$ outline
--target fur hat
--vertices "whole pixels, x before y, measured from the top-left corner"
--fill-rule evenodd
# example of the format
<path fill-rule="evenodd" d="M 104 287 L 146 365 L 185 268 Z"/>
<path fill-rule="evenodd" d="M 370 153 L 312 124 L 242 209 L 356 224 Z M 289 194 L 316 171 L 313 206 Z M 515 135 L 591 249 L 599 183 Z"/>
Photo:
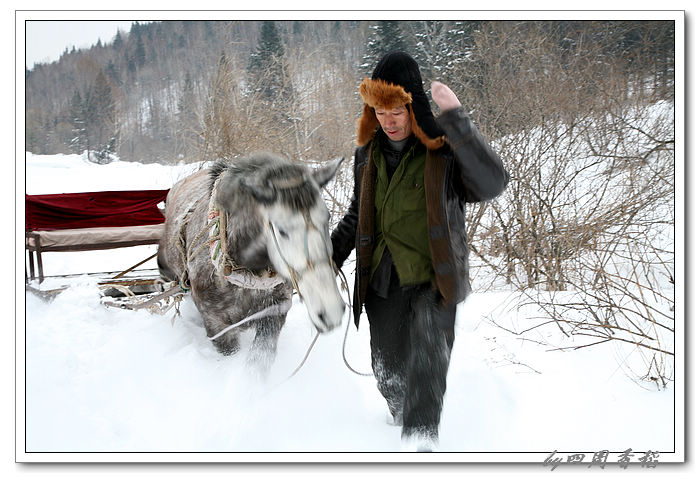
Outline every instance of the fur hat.
<path fill-rule="evenodd" d="M 413 134 L 429 149 L 433 150 L 441 147 L 445 141 L 445 133 L 437 124 L 431 110 L 427 96 L 424 90 L 421 75 L 418 65 L 414 59 L 406 53 L 398 51 L 394 51 L 385 55 L 379 62 L 374 70 L 371 78 L 365 78 L 360 85 L 360 94 L 364 102 L 363 111 L 357 125 L 357 145 L 364 145 L 372 139 L 379 125 L 374 109 L 379 108 L 390 109 L 401 106 L 406 106 L 411 117 Z"/>

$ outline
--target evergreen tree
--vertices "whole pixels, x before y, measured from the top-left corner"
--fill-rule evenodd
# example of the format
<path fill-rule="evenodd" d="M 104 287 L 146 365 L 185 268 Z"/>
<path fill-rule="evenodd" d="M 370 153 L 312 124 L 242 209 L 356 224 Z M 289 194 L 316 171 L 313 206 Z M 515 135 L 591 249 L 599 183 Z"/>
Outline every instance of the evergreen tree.
<path fill-rule="evenodd" d="M 58 62 L 34 65 L 26 70 L 26 147 L 34 152 L 85 151 L 88 142 L 95 151 L 95 123 L 69 112 L 97 101 L 87 88 L 95 83 L 96 68 L 102 67 L 109 85 L 119 87 L 119 104 L 124 107 L 119 143 L 121 157 L 144 159 L 172 155 L 176 145 L 146 136 L 148 116 L 143 116 L 145 99 L 154 98 L 163 112 L 163 125 L 178 131 L 180 93 L 185 97 L 184 73 L 189 71 L 192 83 L 204 89 L 217 66 L 218 54 L 225 49 L 230 67 L 226 94 L 216 100 L 231 98 L 226 107 L 240 109 L 242 90 L 248 119 L 269 119 L 272 111 L 283 113 L 282 121 L 318 118 L 316 106 L 327 105 L 326 92 L 304 91 L 308 103 L 299 102 L 298 93 L 289 110 L 280 101 L 292 99 L 288 77 L 283 71 L 284 82 L 277 82 L 266 61 L 272 51 L 292 73 L 290 59 L 299 59 L 293 75 L 310 75 L 319 82 L 306 82 L 326 91 L 335 82 L 345 90 L 344 76 L 358 77 L 357 67 L 371 46 L 377 52 L 364 63 L 369 76 L 379 57 L 397 45 L 384 45 L 381 39 L 404 42 L 405 49 L 419 61 L 427 87 L 429 79 L 438 79 L 449 85 L 464 103 L 474 107 L 485 120 L 503 116 L 488 111 L 497 99 L 488 87 L 493 81 L 494 59 L 503 64 L 499 81 L 517 84 L 523 77 L 506 66 L 518 66 L 512 52 L 499 57 L 487 40 L 507 29 L 508 43 L 530 42 L 540 36 L 543 43 L 534 47 L 553 49 L 541 58 L 547 62 L 556 62 L 572 73 L 588 64 L 589 72 L 579 80 L 586 92 L 611 75 L 620 75 L 620 83 L 629 82 L 628 95 L 644 94 L 652 100 L 673 98 L 675 77 L 675 25 L 673 21 L 571 21 L 481 22 L 452 20 L 443 22 L 416 21 L 386 22 L 348 21 L 270 23 L 237 21 L 134 23 L 131 28 L 117 32 L 111 44 L 101 41 L 102 49 L 79 49 L 69 45 Z M 309 72 L 307 62 L 315 56 L 331 75 L 321 81 L 321 71 Z M 208 101 L 197 96 L 197 127 L 202 128 Z M 222 119 L 232 123 L 244 121 L 231 118 L 231 111 L 221 110 Z M 113 125 L 100 141 L 106 146 L 116 129 Z M 475 51 L 473 37 L 491 46 Z M 303 137 L 304 133 L 289 123 L 282 127 Z M 341 123 L 354 123 L 355 114 L 336 120 Z M 287 39 L 294 39 L 294 55 L 290 55 Z M 542 75 L 540 64 L 532 66 L 533 74 Z M 239 135 L 231 139 L 244 146 Z M 597 62 L 588 60 L 596 52 Z M 320 139 L 321 129 L 312 132 Z M 271 99 L 262 102 L 265 93 Z M 79 99 L 73 97 L 77 87 Z"/>
<path fill-rule="evenodd" d="M 215 35 L 213 26 L 214 22 L 210 21 L 204 21 L 204 32 L 205 38 L 208 42 L 215 39 Z"/>
<path fill-rule="evenodd" d="M 71 100 L 69 112 L 70 121 L 73 128 L 73 136 L 70 142 L 70 147 L 75 153 L 80 154 L 87 148 L 87 132 L 84 114 L 83 100 L 78 89 L 75 89 Z"/>
<path fill-rule="evenodd" d="M 481 27 L 482 21 L 457 21 L 448 29 L 442 56 L 445 64 L 445 70 L 442 71 L 446 82 L 458 83 L 460 79 L 452 77 L 451 71 L 468 62 L 474 49 L 474 32 L 477 32 Z"/>
<path fill-rule="evenodd" d="M 137 69 L 136 63 L 135 59 L 133 55 L 126 54 L 126 61 L 127 71 L 129 75 L 129 77 L 133 79 L 136 73 Z"/>
<path fill-rule="evenodd" d="M 117 85 L 121 85 L 122 84 L 119 71 L 114 62 L 110 60 L 106 69 L 106 73 L 109 79 Z"/>
<path fill-rule="evenodd" d="M 304 22 L 298 21 L 294 21 L 292 30 L 295 40 L 299 40 L 302 36 L 304 31 Z"/>
<path fill-rule="evenodd" d="M 422 71 L 424 79 L 432 79 L 439 80 L 448 84 L 459 84 L 465 80 L 453 77 L 453 72 L 457 66 L 467 61 L 473 49 L 473 30 L 478 27 L 479 22 L 471 21 L 418 21 L 410 24 L 415 41 L 414 56 Z"/>
<path fill-rule="evenodd" d="M 293 95 L 291 80 L 286 68 L 284 46 L 274 21 L 265 21 L 261 24 L 259 41 L 256 51 L 251 55 L 248 68 L 251 84 L 256 92 L 260 93 L 265 101 L 276 107 L 284 107 L 290 102 Z"/>
<path fill-rule="evenodd" d="M 379 21 L 370 27 L 371 32 L 360 67 L 361 72 L 366 76 L 370 76 L 375 66 L 382 57 L 389 52 L 395 50 L 400 50 L 412 54 L 414 53 L 408 48 L 401 22 L 397 21 Z"/>
<path fill-rule="evenodd" d="M 180 144 L 178 154 L 187 153 L 194 150 L 196 144 L 198 128 L 197 123 L 196 102 L 194 86 L 191 75 L 187 71 L 178 102 L 178 111 L 176 115 L 177 123 L 177 136 Z"/>
<path fill-rule="evenodd" d="M 190 72 L 186 72 L 185 78 L 180 97 L 178 101 L 178 115 L 180 116 L 194 111 L 195 100 L 194 97 L 194 84 L 191 77 Z"/>
<path fill-rule="evenodd" d="M 113 41 L 113 45 L 114 49 L 119 50 L 123 45 L 123 41 L 122 37 L 121 32 L 122 31 L 118 30 L 115 36 Z"/>
<path fill-rule="evenodd" d="M 143 40 L 139 34 L 136 40 L 136 45 L 134 53 L 134 59 L 138 68 L 142 68 L 146 62 L 146 52 Z"/>
<path fill-rule="evenodd" d="M 449 28 L 444 22 L 438 21 L 419 21 L 411 23 L 411 27 L 415 41 L 415 53 L 414 57 L 420 68 L 424 78 L 429 79 L 436 78 L 436 76 L 444 67 L 445 59 L 443 58 L 445 38 L 445 33 Z"/>
<path fill-rule="evenodd" d="M 112 92 L 112 88 L 104 72 L 100 70 L 96 77 L 93 89 L 94 91 L 94 106 L 95 112 L 94 119 L 98 127 L 99 132 L 104 132 L 104 130 L 111 130 L 111 127 L 114 122 L 115 112 L 115 105 Z M 98 140 L 103 141 L 103 136 L 99 136 Z"/>
<path fill-rule="evenodd" d="M 73 126 L 73 138 L 71 142 L 71 148 L 78 152 L 87 151 L 88 159 L 95 159 L 99 162 L 106 161 L 116 144 L 117 132 L 115 116 L 116 111 L 111 88 L 104 72 L 100 69 L 93 84 L 86 89 L 81 97 L 80 91 L 75 90 L 71 101 L 70 112 L 71 122 Z"/>
<path fill-rule="evenodd" d="M 96 114 L 95 118 L 96 126 L 96 140 L 98 151 L 98 159 L 103 162 L 108 162 L 110 157 L 115 154 L 116 144 L 118 136 L 118 130 L 116 116 L 116 106 L 111 86 L 104 72 L 101 69 L 97 74 L 94 87 L 95 95 L 95 102 Z"/>

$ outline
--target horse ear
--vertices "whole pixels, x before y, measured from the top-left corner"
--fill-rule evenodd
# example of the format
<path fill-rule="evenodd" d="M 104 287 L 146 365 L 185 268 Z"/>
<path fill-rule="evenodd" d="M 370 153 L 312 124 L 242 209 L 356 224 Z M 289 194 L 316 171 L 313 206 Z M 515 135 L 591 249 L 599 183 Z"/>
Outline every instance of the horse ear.
<path fill-rule="evenodd" d="M 326 163 L 321 167 L 313 171 L 312 176 L 316 183 L 321 187 L 325 186 L 336 174 L 340 166 L 344 160 L 344 157 L 340 157 Z"/>
<path fill-rule="evenodd" d="M 236 191 L 233 187 L 230 173 L 225 172 L 221 176 L 216 188 L 215 201 L 219 207 L 226 208 L 234 205 Z"/>
<path fill-rule="evenodd" d="M 271 187 L 262 185 L 258 181 L 258 183 L 251 182 L 250 180 L 244 178 L 239 181 L 240 186 L 244 192 L 248 193 L 258 201 L 265 204 L 270 204 L 275 201 L 275 191 Z"/>

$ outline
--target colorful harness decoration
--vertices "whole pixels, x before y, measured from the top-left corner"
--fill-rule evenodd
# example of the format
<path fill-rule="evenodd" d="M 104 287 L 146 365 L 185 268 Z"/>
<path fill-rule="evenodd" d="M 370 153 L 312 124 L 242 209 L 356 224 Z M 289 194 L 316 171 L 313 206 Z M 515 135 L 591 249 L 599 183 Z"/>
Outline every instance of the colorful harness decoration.
<path fill-rule="evenodd" d="M 218 274 L 223 277 L 230 283 L 242 288 L 260 290 L 270 290 L 281 284 L 285 283 L 284 279 L 274 272 L 268 269 L 261 274 L 256 274 L 242 267 L 238 267 L 228 254 L 226 240 L 226 215 L 221 216 L 221 211 L 215 202 L 216 194 L 220 178 L 215 181 L 209 203 L 208 215 L 209 237 L 209 250 L 211 260 Z"/>

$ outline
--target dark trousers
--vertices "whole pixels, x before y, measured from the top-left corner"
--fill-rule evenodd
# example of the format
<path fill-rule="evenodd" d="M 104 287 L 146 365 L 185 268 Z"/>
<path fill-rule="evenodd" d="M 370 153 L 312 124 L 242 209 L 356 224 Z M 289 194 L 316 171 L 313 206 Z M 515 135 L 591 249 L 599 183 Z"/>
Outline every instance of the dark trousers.
<path fill-rule="evenodd" d="M 380 296 L 370 287 L 367 292 L 365 307 L 370 325 L 372 365 L 379 390 L 386 400 L 394 419 L 403 425 L 402 436 L 406 437 L 417 433 L 432 438 L 437 439 L 450 356 L 454 340 L 455 309 L 440 307 L 437 294 L 430 284 L 404 288 L 400 287 L 394 271 L 386 299 Z"/>

